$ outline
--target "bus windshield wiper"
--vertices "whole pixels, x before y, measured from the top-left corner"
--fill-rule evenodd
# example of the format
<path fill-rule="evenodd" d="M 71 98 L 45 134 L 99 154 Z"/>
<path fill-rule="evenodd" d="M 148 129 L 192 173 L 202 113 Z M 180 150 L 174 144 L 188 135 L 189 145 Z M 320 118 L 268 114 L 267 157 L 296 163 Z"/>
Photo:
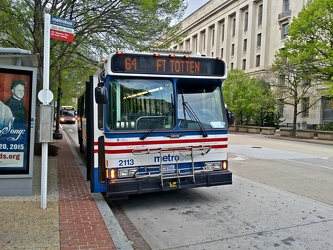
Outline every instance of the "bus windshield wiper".
<path fill-rule="evenodd" d="M 186 118 L 185 114 L 187 113 L 190 119 L 196 121 L 203 135 L 203 137 L 208 137 L 208 135 L 202 124 L 200 120 L 197 116 L 194 111 L 188 103 L 184 101 L 184 96 L 182 93 L 182 102 L 184 113 L 184 119 L 186 119 Z"/>
<path fill-rule="evenodd" d="M 157 128 L 161 121 L 162 121 L 170 114 L 175 110 L 173 109 L 171 109 L 171 110 L 162 116 L 157 120 L 149 127 L 149 131 L 147 131 L 144 135 L 139 138 L 140 140 L 144 140 L 146 138 Z"/>

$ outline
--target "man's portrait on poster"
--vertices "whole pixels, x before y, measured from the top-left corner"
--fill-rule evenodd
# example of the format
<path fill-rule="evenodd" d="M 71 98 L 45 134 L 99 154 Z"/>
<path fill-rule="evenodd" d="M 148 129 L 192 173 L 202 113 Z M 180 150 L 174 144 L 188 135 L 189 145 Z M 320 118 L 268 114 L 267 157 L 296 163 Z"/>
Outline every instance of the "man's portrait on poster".
<path fill-rule="evenodd" d="M 14 127 L 24 126 L 26 114 L 25 108 L 23 103 L 23 99 L 25 92 L 26 84 L 21 80 L 14 80 L 11 85 L 11 89 L 12 95 L 5 103 L 11 110 L 14 117 Z"/>

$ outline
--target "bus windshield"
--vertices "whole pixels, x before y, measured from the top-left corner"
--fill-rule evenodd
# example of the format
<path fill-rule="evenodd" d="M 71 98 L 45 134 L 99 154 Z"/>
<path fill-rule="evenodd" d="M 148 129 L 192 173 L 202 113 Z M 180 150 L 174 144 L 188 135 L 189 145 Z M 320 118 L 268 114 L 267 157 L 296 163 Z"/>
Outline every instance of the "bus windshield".
<path fill-rule="evenodd" d="M 171 80 L 163 79 L 120 79 L 111 79 L 108 86 L 109 96 L 109 102 L 107 112 L 107 123 L 109 128 L 113 130 L 126 130 L 173 129 L 177 127 L 180 129 L 193 129 L 197 130 L 202 129 L 226 128 L 225 113 L 222 103 L 221 84 L 208 84 L 204 82 L 189 82 L 189 80 L 179 81 L 176 84 L 177 98 L 174 98 L 173 89 L 173 84 Z M 174 117 L 176 113 L 178 117 Z"/>
<path fill-rule="evenodd" d="M 63 116 L 69 116 L 73 117 L 76 116 L 76 111 L 74 110 L 60 110 L 60 115 Z"/>
<path fill-rule="evenodd" d="M 201 126 L 204 128 L 226 128 L 224 109 L 222 103 L 222 96 L 220 86 L 219 84 L 209 85 L 204 83 L 192 84 L 179 82 L 177 85 L 178 121 L 178 127 L 186 129 L 197 129 Z"/>
<path fill-rule="evenodd" d="M 111 129 L 118 130 L 138 130 L 142 129 L 146 130 L 156 123 L 156 129 L 172 129 L 174 126 L 174 112 L 170 112 L 173 108 L 173 83 L 169 80 L 145 79 L 112 79 L 109 84 L 109 95 L 108 116 L 108 125 Z"/>

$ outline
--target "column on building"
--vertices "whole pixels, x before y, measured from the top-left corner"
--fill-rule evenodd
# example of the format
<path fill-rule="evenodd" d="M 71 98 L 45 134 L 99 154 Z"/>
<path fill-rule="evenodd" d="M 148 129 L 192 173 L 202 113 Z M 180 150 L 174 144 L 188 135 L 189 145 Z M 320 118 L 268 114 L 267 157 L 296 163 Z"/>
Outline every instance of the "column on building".
<path fill-rule="evenodd" d="M 255 44 L 255 32 L 254 25 L 256 18 L 255 12 L 256 14 L 256 12 L 254 8 L 254 4 L 253 1 L 251 1 L 248 6 L 248 28 L 246 32 L 246 44 L 247 42 L 246 49 L 246 57 L 245 57 L 247 64 L 247 69 L 251 69 L 254 68 L 255 62 L 254 60 L 256 52 L 254 44 Z"/>
<path fill-rule="evenodd" d="M 238 52 L 237 50 L 238 56 L 237 55 L 238 60 L 238 69 L 244 70 L 248 69 L 248 61 L 247 57 L 248 49 L 248 42 L 249 16 L 249 12 L 248 5 L 247 3 L 239 9 L 239 19 L 238 46 Z"/>
<path fill-rule="evenodd" d="M 272 27 L 272 23 L 270 22 L 274 22 L 278 20 L 274 18 L 275 17 L 271 18 L 270 17 L 272 14 L 269 7 L 269 2 L 268 4 L 267 0 L 263 0 L 262 5 L 263 3 L 263 16 L 261 34 L 261 46 L 260 53 L 262 56 L 261 60 L 262 64 L 261 66 L 267 69 L 271 63 L 271 61 L 269 61 L 270 49 L 269 43 L 270 37 L 270 33 L 269 31 Z"/>
<path fill-rule="evenodd" d="M 225 53 L 225 57 L 230 71 L 231 67 L 231 62 L 232 64 L 231 55 L 231 46 L 232 48 L 231 33 L 232 19 L 229 14 L 225 19 L 225 40 L 224 38 L 225 43 L 224 47 Z"/>
<path fill-rule="evenodd" d="M 233 38 L 234 48 L 234 68 L 239 69 L 241 68 L 240 59 L 242 54 L 241 53 L 241 49 L 239 45 L 240 43 L 240 39 L 242 36 L 242 31 L 241 27 L 242 25 L 241 18 L 242 20 L 240 13 L 241 13 L 240 9 L 237 9 L 235 15 L 235 34 Z"/>

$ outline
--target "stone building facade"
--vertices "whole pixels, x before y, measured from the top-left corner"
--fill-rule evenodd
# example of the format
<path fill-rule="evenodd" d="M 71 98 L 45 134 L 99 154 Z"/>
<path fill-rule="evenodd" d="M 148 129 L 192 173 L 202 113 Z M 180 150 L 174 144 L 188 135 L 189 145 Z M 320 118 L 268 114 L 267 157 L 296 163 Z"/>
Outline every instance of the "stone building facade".
<path fill-rule="evenodd" d="M 288 35 L 288 27 L 294 17 L 296 17 L 309 0 L 211 0 L 204 5 L 181 22 L 182 27 L 181 34 L 186 34 L 186 36 L 180 43 L 172 44 L 171 48 L 179 50 L 191 50 L 193 54 L 199 54 L 212 57 L 222 57 L 227 63 L 229 69 L 239 69 L 251 75 L 256 75 L 265 72 L 271 65 L 274 59 L 275 52 L 284 47 L 284 43 Z M 297 119 L 298 128 L 312 128 L 319 124 L 326 122 L 333 122 L 332 100 L 322 97 L 321 101 L 304 115 L 300 114 Z M 288 126 L 292 123 L 293 113 L 291 106 L 282 107 L 284 123 L 280 125 Z"/>

